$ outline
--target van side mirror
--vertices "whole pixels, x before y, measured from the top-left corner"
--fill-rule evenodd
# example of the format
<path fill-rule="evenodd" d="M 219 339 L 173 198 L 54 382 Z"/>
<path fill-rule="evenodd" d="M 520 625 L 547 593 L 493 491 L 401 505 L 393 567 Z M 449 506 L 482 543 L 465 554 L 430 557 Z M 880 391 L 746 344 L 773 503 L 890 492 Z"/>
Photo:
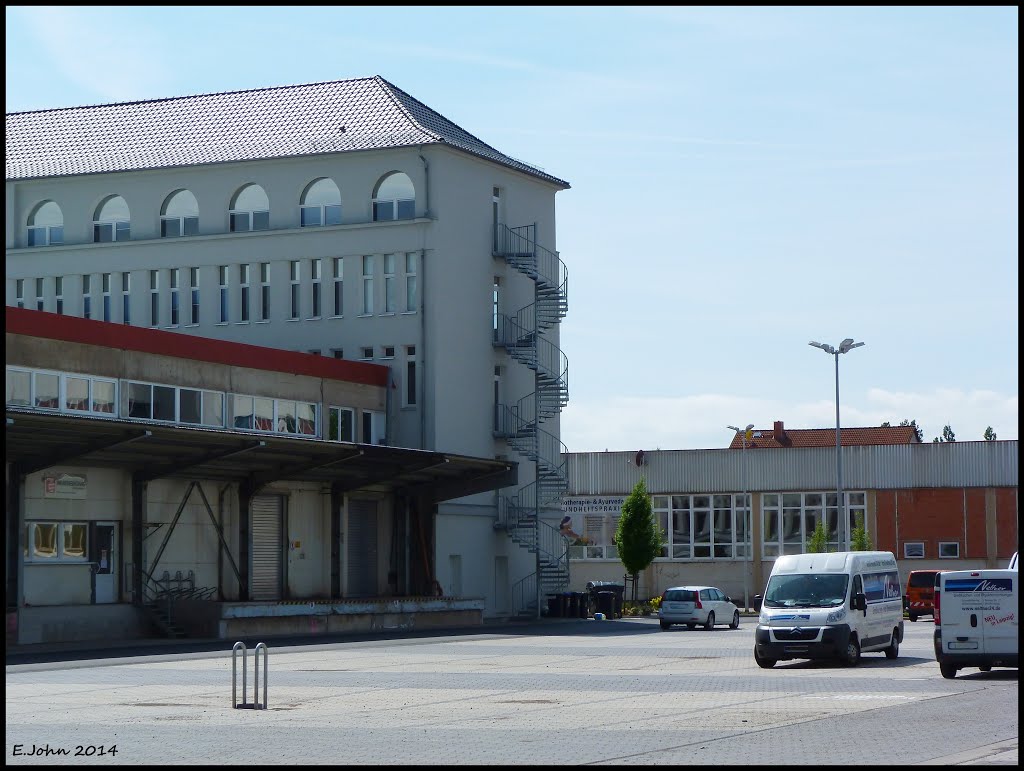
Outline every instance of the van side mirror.
<path fill-rule="evenodd" d="M 854 610 L 866 611 L 866 597 L 864 593 L 856 593 L 852 599 L 851 605 Z"/>
<path fill-rule="evenodd" d="M 725 602 L 730 603 L 734 602 L 733 601 L 731 597 L 727 596 L 725 598 Z"/>

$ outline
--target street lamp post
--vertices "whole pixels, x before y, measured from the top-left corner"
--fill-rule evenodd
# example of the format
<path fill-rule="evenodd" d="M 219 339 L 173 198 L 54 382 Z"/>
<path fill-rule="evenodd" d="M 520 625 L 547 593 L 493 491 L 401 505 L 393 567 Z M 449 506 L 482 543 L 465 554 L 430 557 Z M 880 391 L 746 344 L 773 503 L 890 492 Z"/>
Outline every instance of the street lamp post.
<path fill-rule="evenodd" d="M 747 500 L 747 477 L 745 452 L 747 435 L 753 428 L 753 424 L 748 424 L 744 430 L 734 426 L 726 426 L 741 436 L 742 447 L 741 454 L 743 495 L 742 500 L 745 513 L 744 518 L 745 527 L 744 540 L 746 554 L 743 574 L 744 580 L 744 609 L 748 611 L 750 607 L 748 567 L 748 563 L 752 564 L 752 512 Z"/>
<path fill-rule="evenodd" d="M 840 519 L 841 527 L 838 534 L 840 541 L 840 551 L 849 551 L 849 519 L 847 509 L 844 505 L 841 452 L 839 398 L 839 378 L 838 357 L 857 347 L 864 346 L 864 342 L 856 342 L 851 338 L 846 338 L 840 344 L 838 348 L 810 340 L 809 345 L 819 348 L 829 354 L 834 356 L 835 361 L 836 403 L 836 453 L 837 475 L 837 514 Z"/>

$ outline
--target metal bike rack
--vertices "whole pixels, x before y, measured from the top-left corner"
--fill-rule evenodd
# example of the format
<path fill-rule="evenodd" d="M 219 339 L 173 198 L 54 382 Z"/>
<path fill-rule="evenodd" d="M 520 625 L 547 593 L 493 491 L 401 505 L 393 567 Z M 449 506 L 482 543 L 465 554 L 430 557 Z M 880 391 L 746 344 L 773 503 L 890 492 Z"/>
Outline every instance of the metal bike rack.
<path fill-rule="evenodd" d="M 247 646 L 241 641 L 235 643 L 232 650 L 232 704 L 234 709 L 248 709 L 263 710 L 267 709 L 267 690 L 268 650 L 267 646 L 261 642 L 254 647 L 254 677 L 253 702 L 246 702 L 246 666 Z M 237 653 L 240 649 L 242 653 L 242 703 L 237 702 Z M 264 663 L 263 688 L 263 703 L 259 702 L 259 654 L 262 648 Z"/>

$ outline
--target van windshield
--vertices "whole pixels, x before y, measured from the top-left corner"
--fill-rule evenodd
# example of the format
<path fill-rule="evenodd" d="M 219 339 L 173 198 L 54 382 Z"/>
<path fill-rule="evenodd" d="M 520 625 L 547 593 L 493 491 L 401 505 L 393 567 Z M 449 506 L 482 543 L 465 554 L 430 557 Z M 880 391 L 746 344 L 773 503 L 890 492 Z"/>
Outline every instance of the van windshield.
<path fill-rule="evenodd" d="M 797 607 L 835 607 L 843 604 L 847 595 L 848 576 L 844 574 L 779 574 L 771 577 L 768 583 L 763 601 L 763 606 L 776 608 Z"/>

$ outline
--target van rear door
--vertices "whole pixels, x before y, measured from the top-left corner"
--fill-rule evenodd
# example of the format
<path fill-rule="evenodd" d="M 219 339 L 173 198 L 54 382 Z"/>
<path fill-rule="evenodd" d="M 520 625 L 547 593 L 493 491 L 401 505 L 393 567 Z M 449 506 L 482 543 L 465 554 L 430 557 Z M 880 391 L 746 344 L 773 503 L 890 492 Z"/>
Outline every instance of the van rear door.
<path fill-rule="evenodd" d="M 945 653 L 965 655 L 977 654 L 997 655 L 1017 652 L 1017 603 L 1015 590 L 1016 573 L 1006 570 L 983 570 L 979 571 L 956 571 L 940 574 L 942 643 Z"/>

